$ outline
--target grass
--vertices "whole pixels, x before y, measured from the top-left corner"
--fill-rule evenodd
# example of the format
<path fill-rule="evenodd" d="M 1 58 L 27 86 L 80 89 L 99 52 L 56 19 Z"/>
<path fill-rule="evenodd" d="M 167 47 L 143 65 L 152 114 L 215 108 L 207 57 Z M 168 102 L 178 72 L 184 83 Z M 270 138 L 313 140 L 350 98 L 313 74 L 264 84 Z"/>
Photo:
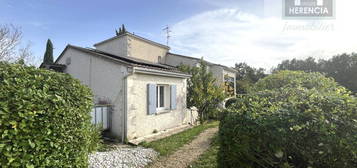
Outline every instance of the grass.
<path fill-rule="evenodd" d="M 159 152 L 160 156 L 167 156 L 171 154 L 177 150 L 184 145 L 190 143 L 198 135 L 205 130 L 209 128 L 212 128 L 218 126 L 218 121 L 213 121 L 215 122 L 209 122 L 189 129 L 179 133 L 170 136 L 156 141 L 150 142 L 148 143 L 144 142 L 139 145 L 141 145 L 148 148 L 152 148 L 158 152 Z"/>
<path fill-rule="evenodd" d="M 217 134 L 215 135 L 210 148 L 197 159 L 190 167 L 193 168 L 214 168 L 218 167 L 217 162 L 217 156 L 219 148 L 218 140 L 218 136 Z"/>

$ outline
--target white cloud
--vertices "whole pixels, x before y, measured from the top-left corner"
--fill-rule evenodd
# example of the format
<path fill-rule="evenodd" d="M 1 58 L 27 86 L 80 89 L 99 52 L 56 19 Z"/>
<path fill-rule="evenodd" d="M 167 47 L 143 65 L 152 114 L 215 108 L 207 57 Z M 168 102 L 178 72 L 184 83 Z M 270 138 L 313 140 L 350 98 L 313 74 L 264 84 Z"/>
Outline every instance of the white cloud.
<path fill-rule="evenodd" d="M 181 21 L 172 26 L 172 32 L 171 47 L 174 52 L 198 57 L 202 56 L 209 61 L 226 65 L 231 66 L 239 62 L 246 62 L 254 66 L 269 69 L 285 59 L 298 58 L 304 58 L 311 56 L 318 58 L 325 58 L 345 52 L 357 52 L 357 32 L 357 23 L 353 20 L 357 16 L 357 12 L 353 9 L 357 4 L 354 0 L 344 0 L 337 3 L 337 18 L 334 20 L 282 20 L 281 16 L 273 15 L 269 15 L 269 17 L 259 17 L 253 14 L 243 12 L 237 9 L 227 8 L 204 12 Z M 270 11 L 282 10 L 269 8 Z"/>

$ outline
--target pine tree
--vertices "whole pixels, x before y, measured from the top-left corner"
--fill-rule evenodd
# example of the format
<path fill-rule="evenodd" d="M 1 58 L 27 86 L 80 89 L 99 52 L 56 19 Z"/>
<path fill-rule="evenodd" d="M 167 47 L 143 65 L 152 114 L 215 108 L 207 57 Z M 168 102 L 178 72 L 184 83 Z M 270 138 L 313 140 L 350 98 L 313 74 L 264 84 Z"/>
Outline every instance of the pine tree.
<path fill-rule="evenodd" d="M 127 32 L 125 27 L 123 23 L 121 27 L 120 26 L 118 30 L 116 30 L 116 35 L 118 36 L 126 33 Z"/>
<path fill-rule="evenodd" d="M 122 34 L 126 33 L 127 32 L 125 28 L 124 24 L 122 24 Z"/>
<path fill-rule="evenodd" d="M 122 34 L 122 28 L 118 28 L 120 29 L 116 30 L 116 35 L 118 36 Z"/>
<path fill-rule="evenodd" d="M 53 45 L 50 39 L 48 39 L 47 42 L 46 49 L 43 60 L 43 63 L 48 64 L 52 64 L 54 63 L 53 58 Z"/>

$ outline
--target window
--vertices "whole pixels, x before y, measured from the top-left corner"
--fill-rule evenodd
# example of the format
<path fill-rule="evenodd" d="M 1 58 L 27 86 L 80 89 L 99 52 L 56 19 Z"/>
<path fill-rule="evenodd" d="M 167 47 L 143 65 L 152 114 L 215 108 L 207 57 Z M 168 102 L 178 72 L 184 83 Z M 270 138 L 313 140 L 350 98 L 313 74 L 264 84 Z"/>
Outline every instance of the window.
<path fill-rule="evenodd" d="M 170 95 L 169 90 L 169 85 L 157 85 L 156 90 L 156 108 L 160 110 L 167 109 L 168 109 L 170 104 L 168 103 L 170 103 L 169 100 L 170 102 L 169 93 Z"/>
<path fill-rule="evenodd" d="M 161 112 L 169 110 L 176 110 L 177 104 L 177 89 L 176 85 L 168 85 L 158 84 L 160 85 L 154 84 L 149 84 L 147 85 L 148 89 L 148 95 L 147 99 L 148 111 L 148 115 L 158 114 Z"/>

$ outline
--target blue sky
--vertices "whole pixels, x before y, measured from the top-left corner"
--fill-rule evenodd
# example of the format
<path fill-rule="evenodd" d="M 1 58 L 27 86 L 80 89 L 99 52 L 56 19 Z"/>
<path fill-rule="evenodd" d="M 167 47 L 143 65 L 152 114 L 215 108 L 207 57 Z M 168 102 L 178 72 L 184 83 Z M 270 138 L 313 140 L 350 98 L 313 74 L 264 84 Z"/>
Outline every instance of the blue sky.
<path fill-rule="evenodd" d="M 35 56 L 42 57 L 45 47 L 46 40 L 50 38 L 54 44 L 56 58 L 67 44 L 71 44 L 89 48 L 95 43 L 114 36 L 114 29 L 124 23 L 129 31 L 160 43 L 165 43 L 165 35 L 162 29 L 166 25 L 170 25 L 173 31 L 170 46 L 174 52 L 204 58 L 211 61 L 232 66 L 237 62 L 246 62 L 258 67 L 270 68 L 283 59 L 294 58 L 303 58 L 309 56 L 315 56 L 319 58 L 342 52 L 353 52 L 357 47 L 346 42 L 345 38 L 350 38 L 355 25 L 347 20 L 338 18 L 333 21 L 318 21 L 312 23 L 327 26 L 331 25 L 335 28 L 329 32 L 301 30 L 292 30 L 284 31 L 284 26 L 308 25 L 312 21 L 284 21 L 277 14 L 281 13 L 279 7 L 281 0 L 162 0 L 132 0 L 128 1 L 112 0 L 93 1 L 75 0 L 0 0 L 0 24 L 13 24 L 21 27 L 24 35 L 23 43 L 30 41 L 32 45 L 32 50 Z M 353 5 L 354 0 L 345 0 L 344 4 L 338 5 L 342 9 Z M 317 38 L 323 38 L 324 43 L 316 44 Z M 346 30 L 346 26 L 351 28 Z M 353 17 L 357 16 L 351 13 Z"/>
<path fill-rule="evenodd" d="M 165 43 L 165 38 L 162 29 L 166 25 L 172 25 L 179 21 L 199 13 L 220 8 L 216 4 L 203 0 L 129 0 L 125 1 L 117 0 L 92 1 L 82 0 L 1 0 L 0 11 L 0 24 L 13 24 L 21 27 L 24 35 L 23 42 L 31 41 L 32 45 L 32 49 L 35 55 L 42 55 L 44 51 L 44 47 L 47 39 L 50 38 L 54 44 L 55 48 L 55 55 L 58 55 L 68 43 L 81 46 L 90 47 L 95 43 L 110 37 L 114 35 L 114 29 L 124 23 L 128 30 L 135 33 L 159 42 Z M 234 3 L 235 5 L 240 4 L 245 7 L 247 4 L 243 1 Z"/>

